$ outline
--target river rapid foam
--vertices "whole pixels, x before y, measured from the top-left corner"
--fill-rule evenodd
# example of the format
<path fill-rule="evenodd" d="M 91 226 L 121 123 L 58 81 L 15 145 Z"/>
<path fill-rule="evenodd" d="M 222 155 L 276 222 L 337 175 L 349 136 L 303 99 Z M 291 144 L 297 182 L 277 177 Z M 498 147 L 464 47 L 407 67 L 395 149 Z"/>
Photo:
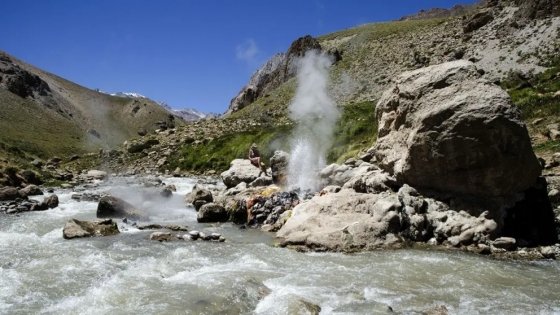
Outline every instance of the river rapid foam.
<path fill-rule="evenodd" d="M 225 243 L 205 242 L 179 242 L 161 243 L 148 240 L 149 231 L 142 231 L 119 222 L 122 234 L 116 236 L 85 239 L 66 240 L 62 239 L 62 228 L 68 219 L 95 220 L 97 203 L 74 201 L 69 190 L 55 190 L 60 199 L 60 206 L 53 210 L 1 216 L 0 225 L 0 314 L 298 314 L 297 304 L 302 299 L 320 306 L 323 314 L 387 314 L 388 305 L 398 312 L 411 312 L 442 304 L 446 305 L 452 314 L 560 314 L 560 263 L 555 261 L 521 262 L 498 260 L 466 253 L 417 250 L 379 251 L 351 255 L 328 253 L 301 253 L 273 246 L 274 236 L 254 230 L 241 230 L 231 224 L 214 225 L 196 223 L 196 211 L 183 203 L 183 196 L 191 190 L 196 181 L 192 179 L 164 178 L 164 183 L 176 185 L 178 190 L 169 201 L 147 204 L 134 193 L 141 187 L 137 178 L 117 178 L 85 191 L 95 193 L 110 192 L 138 206 L 148 206 L 152 223 L 188 225 L 190 230 L 220 233 L 229 240 Z"/>

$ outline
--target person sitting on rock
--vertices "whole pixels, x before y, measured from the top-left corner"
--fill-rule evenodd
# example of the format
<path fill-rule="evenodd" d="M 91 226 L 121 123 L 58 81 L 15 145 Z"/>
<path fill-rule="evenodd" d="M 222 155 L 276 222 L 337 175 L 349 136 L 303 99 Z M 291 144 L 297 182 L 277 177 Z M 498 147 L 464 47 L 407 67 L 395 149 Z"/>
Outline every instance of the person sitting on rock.
<path fill-rule="evenodd" d="M 249 159 L 253 165 L 261 169 L 261 172 L 259 173 L 259 177 L 264 171 L 266 177 L 267 176 L 268 176 L 265 164 L 261 161 L 260 153 L 256 144 L 254 143 L 253 143 L 249 151 Z"/>

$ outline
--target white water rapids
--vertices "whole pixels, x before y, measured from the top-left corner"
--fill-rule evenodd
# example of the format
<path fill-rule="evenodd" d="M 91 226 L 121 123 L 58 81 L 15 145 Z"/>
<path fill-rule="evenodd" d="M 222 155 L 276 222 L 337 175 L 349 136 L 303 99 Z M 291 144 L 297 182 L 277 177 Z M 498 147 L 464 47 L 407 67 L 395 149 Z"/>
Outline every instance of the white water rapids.
<path fill-rule="evenodd" d="M 350 255 L 327 253 L 301 253 L 269 245 L 275 241 L 271 236 L 255 230 L 241 230 L 230 224 L 216 225 L 196 223 L 196 211 L 183 205 L 183 197 L 193 186 L 194 180 L 169 178 L 163 180 L 168 184 L 175 184 L 178 190 L 170 202 L 156 204 L 160 211 L 151 214 L 152 223 L 175 223 L 188 225 L 190 230 L 219 232 L 229 240 L 224 244 L 204 241 L 159 243 L 145 239 L 151 232 L 130 228 L 117 236 L 69 240 L 62 239 L 62 227 L 69 218 L 95 220 L 96 203 L 71 200 L 69 190 L 57 190 L 62 205 L 52 210 L 0 216 L 0 314 L 299 314 L 298 298 L 321 306 L 323 314 L 387 314 L 387 306 L 391 306 L 396 312 L 411 313 L 439 304 L 445 304 L 452 314 L 560 314 L 560 263 L 555 261 L 523 262 L 496 260 L 472 254 L 421 250 L 380 251 Z M 139 186 L 133 179 L 114 179 L 91 192 L 109 191 L 123 192 Z M 264 297 L 259 293 L 263 283 L 271 292 Z"/>

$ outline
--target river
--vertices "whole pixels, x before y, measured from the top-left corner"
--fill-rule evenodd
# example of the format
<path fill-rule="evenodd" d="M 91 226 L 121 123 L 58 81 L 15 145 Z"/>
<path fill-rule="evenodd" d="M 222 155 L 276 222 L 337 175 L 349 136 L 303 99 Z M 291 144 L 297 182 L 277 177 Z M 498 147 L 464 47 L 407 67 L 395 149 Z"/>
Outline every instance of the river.
<path fill-rule="evenodd" d="M 146 239 L 151 232 L 139 230 L 129 225 L 124 227 L 120 236 L 67 240 L 62 238 L 62 228 L 69 218 L 95 220 L 97 202 L 79 202 L 71 199 L 72 190 L 55 190 L 61 201 L 59 208 L 47 211 L 0 216 L 0 314 L 300 314 L 301 299 L 321 306 L 323 314 L 386 314 L 389 305 L 397 312 L 408 314 L 439 304 L 445 304 L 452 314 L 560 314 L 560 263 L 555 261 L 524 262 L 497 260 L 468 253 L 421 250 L 379 251 L 350 255 L 327 253 L 301 253 L 273 246 L 274 236 L 254 230 L 242 230 L 231 224 L 214 225 L 197 223 L 194 209 L 185 207 L 182 198 L 196 182 L 190 179 L 168 178 L 163 181 L 177 186 L 178 190 L 168 201 L 143 202 L 137 197 L 140 186 L 137 180 L 130 178 L 116 178 L 87 192 L 111 192 L 137 205 L 150 208 L 151 222 L 187 224 L 190 230 L 220 233 L 229 240 L 224 243 L 198 241 L 161 243 Z"/>

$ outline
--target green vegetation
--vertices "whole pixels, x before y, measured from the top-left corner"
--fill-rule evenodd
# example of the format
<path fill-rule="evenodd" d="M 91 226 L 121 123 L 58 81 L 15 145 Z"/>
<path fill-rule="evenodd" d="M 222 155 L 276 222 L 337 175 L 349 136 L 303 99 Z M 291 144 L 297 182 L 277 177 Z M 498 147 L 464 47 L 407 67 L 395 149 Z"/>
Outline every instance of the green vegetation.
<path fill-rule="evenodd" d="M 429 19 L 419 20 L 397 21 L 378 23 L 371 23 L 347 29 L 337 32 L 318 37 L 318 41 L 324 41 L 337 39 L 356 35 L 361 37 L 361 40 L 365 40 L 367 41 L 381 38 L 396 34 L 404 33 L 424 27 L 431 27 L 445 22 L 447 18 L 441 19 Z"/>
<path fill-rule="evenodd" d="M 199 172 L 211 169 L 218 171 L 226 170 L 233 159 L 247 157 L 249 147 L 253 142 L 258 144 L 265 161 L 269 161 L 275 150 L 289 151 L 289 143 L 294 125 L 292 124 L 277 126 L 269 124 L 244 132 L 229 134 L 222 136 L 198 145 L 185 144 L 177 155 L 171 159 L 167 168 L 172 170 L 178 167 L 184 170 Z M 377 133 L 377 127 L 375 117 L 375 104 L 370 101 L 345 106 L 340 120 L 335 131 L 333 145 L 329 151 L 327 158 L 328 162 L 341 162 L 348 158 L 357 156 L 359 152 L 370 147 L 374 143 Z"/>
<path fill-rule="evenodd" d="M 546 125 L 550 123 L 559 123 L 558 118 L 560 115 L 560 96 L 554 94 L 560 91 L 560 57 L 550 60 L 549 64 L 550 68 L 541 74 L 527 80 L 522 79 L 518 74 L 511 73 L 508 80 L 502 83 L 502 87 L 507 90 L 513 102 L 520 110 L 529 127 L 532 134 L 537 133 L 546 134 Z M 534 148 L 538 152 L 549 151 L 557 151 L 560 147 L 560 141 L 557 140 L 535 143 Z M 532 126 L 531 121 L 538 118 L 542 118 L 545 120 L 537 126 Z"/>
<path fill-rule="evenodd" d="M 336 162 L 340 163 L 351 157 L 355 157 L 361 150 L 366 150 L 373 145 L 377 136 L 377 124 L 375 116 L 375 103 L 371 102 L 361 102 L 363 103 L 350 104 L 345 106 L 342 115 L 335 132 L 335 140 L 331 149 L 329 150 L 327 158 L 329 162 Z"/>
<path fill-rule="evenodd" d="M 170 160 L 169 169 L 179 168 L 191 171 L 203 171 L 211 169 L 219 171 L 228 169 L 231 161 L 237 158 L 247 158 L 248 152 L 252 143 L 258 143 L 264 161 L 268 161 L 276 149 L 287 150 L 291 126 L 284 126 L 278 127 L 270 126 L 266 126 L 243 132 L 221 136 L 209 142 L 194 146 L 186 145 L 180 151 L 179 155 Z"/>

